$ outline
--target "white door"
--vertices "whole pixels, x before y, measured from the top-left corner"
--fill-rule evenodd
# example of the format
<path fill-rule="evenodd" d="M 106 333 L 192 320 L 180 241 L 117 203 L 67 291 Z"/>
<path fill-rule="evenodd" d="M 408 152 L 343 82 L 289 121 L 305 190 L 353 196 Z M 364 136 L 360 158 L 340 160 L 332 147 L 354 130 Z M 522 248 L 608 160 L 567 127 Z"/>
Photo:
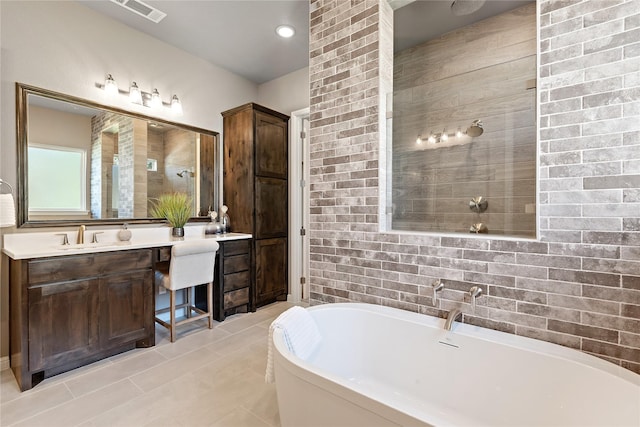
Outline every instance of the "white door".
<path fill-rule="evenodd" d="M 289 234 L 290 238 L 289 247 L 289 291 L 288 300 L 292 302 L 308 302 L 309 298 L 308 272 L 309 266 L 309 245 L 308 241 L 309 203 L 308 179 L 309 173 L 308 163 L 309 155 L 309 108 L 293 112 L 291 116 L 291 141 L 289 153 L 290 173 L 290 225 Z"/>

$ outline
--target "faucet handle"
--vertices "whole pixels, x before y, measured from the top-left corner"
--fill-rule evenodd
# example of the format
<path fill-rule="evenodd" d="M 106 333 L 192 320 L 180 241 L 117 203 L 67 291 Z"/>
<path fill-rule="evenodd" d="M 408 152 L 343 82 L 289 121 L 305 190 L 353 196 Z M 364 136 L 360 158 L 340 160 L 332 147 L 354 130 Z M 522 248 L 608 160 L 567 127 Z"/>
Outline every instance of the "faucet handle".
<path fill-rule="evenodd" d="M 440 278 L 432 283 L 432 289 L 433 293 L 432 295 L 433 305 L 436 306 L 437 297 L 437 293 L 438 291 L 442 291 L 444 288 L 444 284 Z"/>
<path fill-rule="evenodd" d="M 471 305 L 472 311 L 475 311 L 476 303 L 476 299 L 482 294 L 482 290 L 483 289 L 478 286 L 472 286 L 474 287 L 470 288 L 469 293 L 471 297 Z"/>
<path fill-rule="evenodd" d="M 65 233 L 59 233 L 61 234 L 56 234 L 56 236 L 63 236 L 63 240 L 62 245 L 70 245 L 68 238 L 68 235 Z"/>
<path fill-rule="evenodd" d="M 93 235 L 92 239 L 92 243 L 99 243 L 98 240 L 98 239 L 97 235 L 99 234 L 103 234 L 103 232 L 94 232 Z"/>

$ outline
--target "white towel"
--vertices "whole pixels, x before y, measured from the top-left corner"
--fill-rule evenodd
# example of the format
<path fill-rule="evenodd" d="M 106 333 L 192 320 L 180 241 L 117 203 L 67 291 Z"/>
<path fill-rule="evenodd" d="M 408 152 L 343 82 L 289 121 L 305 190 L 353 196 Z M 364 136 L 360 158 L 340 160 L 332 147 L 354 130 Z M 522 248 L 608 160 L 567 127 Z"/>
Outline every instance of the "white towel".
<path fill-rule="evenodd" d="M 16 224 L 16 219 L 14 199 L 12 194 L 0 194 L 0 227 L 7 227 L 12 226 Z"/>
<path fill-rule="evenodd" d="M 272 383 L 275 381 L 275 376 L 273 358 L 273 332 L 276 328 L 282 330 L 285 343 L 289 351 L 296 356 L 304 360 L 308 358 L 318 346 L 321 340 L 321 336 L 316 324 L 310 314 L 303 307 L 295 306 L 280 314 L 271 324 L 269 330 L 268 346 L 267 365 L 265 378 L 265 382 Z"/>

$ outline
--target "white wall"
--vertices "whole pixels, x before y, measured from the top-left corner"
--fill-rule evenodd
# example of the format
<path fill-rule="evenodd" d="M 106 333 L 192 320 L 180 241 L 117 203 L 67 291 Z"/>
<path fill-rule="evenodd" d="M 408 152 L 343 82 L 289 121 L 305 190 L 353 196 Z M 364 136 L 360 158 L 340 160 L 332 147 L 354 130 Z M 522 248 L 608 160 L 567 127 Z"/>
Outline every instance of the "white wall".
<path fill-rule="evenodd" d="M 310 103 L 309 70 L 308 66 L 281 77 L 262 84 L 258 88 L 258 103 L 264 106 L 289 115 L 294 111 L 309 107 Z"/>

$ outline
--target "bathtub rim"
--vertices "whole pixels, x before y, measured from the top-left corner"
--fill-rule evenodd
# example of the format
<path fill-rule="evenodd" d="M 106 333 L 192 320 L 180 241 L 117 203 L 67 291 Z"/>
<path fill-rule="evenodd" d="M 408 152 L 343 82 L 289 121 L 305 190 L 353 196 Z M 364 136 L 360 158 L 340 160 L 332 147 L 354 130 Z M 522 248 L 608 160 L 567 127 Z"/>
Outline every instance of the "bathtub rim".
<path fill-rule="evenodd" d="M 448 337 L 455 340 L 456 335 L 484 340 L 557 358 L 562 358 L 589 368 L 603 371 L 640 388 L 640 375 L 613 363 L 576 349 L 537 339 L 462 323 L 456 322 L 450 332 L 444 331 L 445 320 L 437 317 L 413 312 L 392 307 L 363 303 L 349 302 L 347 303 L 332 303 L 313 306 L 306 308 L 309 312 L 331 310 L 351 310 L 371 312 L 388 317 L 399 318 L 406 321 L 441 330 L 443 337 Z M 276 350 L 292 363 L 299 365 L 319 375 L 331 374 L 316 368 L 310 363 L 288 352 L 286 348 L 280 331 L 276 329 L 274 333 L 274 346 Z M 340 380 L 339 376 L 331 375 L 333 381 Z"/>

